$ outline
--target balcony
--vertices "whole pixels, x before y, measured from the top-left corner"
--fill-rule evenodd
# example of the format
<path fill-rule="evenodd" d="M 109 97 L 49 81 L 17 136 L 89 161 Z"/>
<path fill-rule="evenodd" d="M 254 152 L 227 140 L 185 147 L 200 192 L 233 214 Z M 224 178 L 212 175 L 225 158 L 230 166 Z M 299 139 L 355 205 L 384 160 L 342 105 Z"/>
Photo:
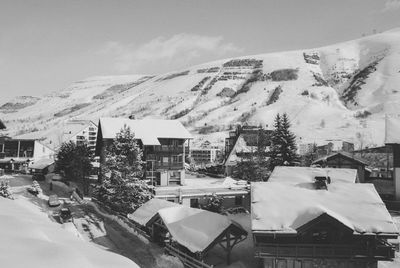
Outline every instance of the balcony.
<path fill-rule="evenodd" d="M 363 259 L 386 260 L 390 260 L 395 258 L 394 247 L 389 244 L 382 244 L 375 247 L 363 247 L 359 245 L 337 245 L 331 244 L 327 245 L 315 244 L 259 244 L 255 249 L 255 257 L 261 258 L 265 257 L 286 258 L 290 257 L 297 258 L 352 258 Z"/>
<path fill-rule="evenodd" d="M 151 170 L 152 168 L 155 170 L 159 169 L 170 170 L 180 170 L 184 168 L 184 166 L 183 162 L 166 163 L 162 163 L 159 161 L 154 161 L 154 163 L 153 168 L 151 164 L 148 164 L 147 170 Z"/>

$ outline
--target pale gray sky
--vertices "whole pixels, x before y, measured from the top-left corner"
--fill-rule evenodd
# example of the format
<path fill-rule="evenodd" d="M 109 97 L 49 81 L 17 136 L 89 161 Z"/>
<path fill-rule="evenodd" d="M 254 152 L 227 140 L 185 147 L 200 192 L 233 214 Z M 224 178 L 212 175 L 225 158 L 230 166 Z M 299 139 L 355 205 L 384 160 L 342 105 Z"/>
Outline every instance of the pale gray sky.
<path fill-rule="evenodd" d="M 132 74 L 138 73 L 149 74 L 166 72 L 221 58 L 303 48 L 310 48 L 361 37 L 363 33 L 372 33 L 373 29 L 383 31 L 400 26 L 400 0 L 205 0 L 63 0 L 0 0 L 0 93 L 0 102 L 16 95 L 39 95 L 64 88 L 74 81 L 95 75 Z"/>

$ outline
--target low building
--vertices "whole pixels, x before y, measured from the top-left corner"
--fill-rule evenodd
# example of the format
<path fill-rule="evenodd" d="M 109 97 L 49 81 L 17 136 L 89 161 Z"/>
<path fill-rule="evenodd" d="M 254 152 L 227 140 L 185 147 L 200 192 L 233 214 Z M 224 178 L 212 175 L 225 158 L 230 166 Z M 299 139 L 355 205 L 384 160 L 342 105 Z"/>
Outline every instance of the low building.
<path fill-rule="evenodd" d="M 105 160 L 106 148 L 112 144 L 118 132 L 125 126 L 129 127 L 135 135 L 139 145 L 143 150 L 143 159 L 146 163 L 146 167 L 145 178 L 151 181 L 154 186 L 161 187 L 175 185 L 185 185 L 185 173 L 184 162 L 186 150 L 185 149 L 185 143 L 188 143 L 192 136 L 178 120 L 161 120 L 147 119 L 139 120 L 120 118 L 100 118 L 98 126 L 98 132 L 96 148 L 96 155 L 100 157 L 100 169 Z"/>
<path fill-rule="evenodd" d="M 3 138 L 2 144 L 0 144 L 0 168 L 10 171 L 22 171 L 27 172 L 29 165 L 33 164 L 38 161 L 45 159 L 54 159 L 55 155 L 56 154 L 54 150 L 43 144 L 40 140 L 30 139 Z"/>
<path fill-rule="evenodd" d="M 249 194 L 250 190 L 250 185 L 245 181 L 238 181 L 231 178 L 218 179 L 216 178 L 197 178 L 187 173 L 185 181 L 185 185 L 179 186 L 156 187 L 154 190 L 154 194 L 156 198 L 162 199 L 181 204 L 185 206 L 196 208 L 200 207 L 206 204 L 212 196 L 216 195 L 223 198 L 222 206 L 226 208 L 243 207 L 248 210 L 250 209 L 250 198 Z"/>
<path fill-rule="evenodd" d="M 185 265 L 192 267 L 191 264 L 204 261 L 207 254 L 214 246 L 221 245 L 225 249 L 227 256 L 227 263 L 230 264 L 230 256 L 232 248 L 237 244 L 246 239 L 247 233 L 241 225 L 225 216 L 204 210 L 179 205 L 167 204 L 170 202 L 154 199 L 149 201 L 128 216 L 132 220 L 148 232 L 152 239 L 165 244 L 167 252 L 180 258 Z M 205 267 L 203 266 L 193 266 L 196 267 Z"/>
<path fill-rule="evenodd" d="M 255 254 L 255 258 L 260 258 L 265 268 L 285 267 L 289 268 L 302 267 L 377 267 L 377 261 L 391 261 L 395 256 L 395 247 L 387 241 L 391 239 L 398 239 L 398 230 L 383 202 L 372 184 L 347 183 L 321 176 L 316 176 L 313 181 L 304 180 L 294 183 L 294 179 L 287 179 L 287 183 L 276 180 L 267 182 L 256 182 L 251 184 L 251 195 L 252 199 L 251 208 L 251 224 Z M 291 174 L 295 175 L 297 170 L 293 169 Z"/>
<path fill-rule="evenodd" d="M 366 177 L 365 172 L 366 174 L 366 166 L 369 164 L 364 160 L 356 157 L 350 153 L 344 152 L 337 152 L 320 158 L 312 162 L 313 165 L 318 165 L 322 167 L 339 168 L 345 168 L 356 169 L 358 173 L 358 178 L 361 183 L 365 182 Z"/>

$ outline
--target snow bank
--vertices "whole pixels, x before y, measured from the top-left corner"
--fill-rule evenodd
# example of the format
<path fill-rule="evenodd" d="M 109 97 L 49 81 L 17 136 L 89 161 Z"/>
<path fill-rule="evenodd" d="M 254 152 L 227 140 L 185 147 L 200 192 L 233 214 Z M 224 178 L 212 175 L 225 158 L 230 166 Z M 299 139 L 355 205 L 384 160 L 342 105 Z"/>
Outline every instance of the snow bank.
<path fill-rule="evenodd" d="M 325 213 L 338 220 L 351 229 L 356 233 L 365 234 L 363 233 L 397 234 L 398 230 L 384 204 L 372 184 L 335 183 L 329 184 L 328 190 L 317 190 L 302 186 L 302 184 L 294 185 L 286 183 L 270 182 L 252 183 L 252 231 L 274 231 L 293 233 L 300 226 Z"/>
<path fill-rule="evenodd" d="M 2 267 L 39 267 L 44 268 L 48 267 L 69 268 L 73 267 L 98 268 L 104 267 L 105 268 L 114 267 L 123 268 L 127 267 L 131 268 L 138 267 L 135 263 L 124 257 L 101 249 L 87 242 L 83 241 L 75 235 L 66 230 L 62 229 L 60 225 L 54 223 L 37 207 L 25 199 L 11 200 L 0 198 L 0 262 Z"/>
<path fill-rule="evenodd" d="M 400 129 L 400 118 L 396 117 L 386 117 L 385 139 L 385 143 L 388 144 L 400 144 L 400 135 L 399 137 Z"/>

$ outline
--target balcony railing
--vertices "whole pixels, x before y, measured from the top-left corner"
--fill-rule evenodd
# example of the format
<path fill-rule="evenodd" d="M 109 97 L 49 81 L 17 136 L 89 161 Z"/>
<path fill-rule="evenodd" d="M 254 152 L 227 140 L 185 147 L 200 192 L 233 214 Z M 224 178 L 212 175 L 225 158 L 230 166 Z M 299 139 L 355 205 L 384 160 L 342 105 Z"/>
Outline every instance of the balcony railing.
<path fill-rule="evenodd" d="M 327 245 L 305 244 L 294 245 L 272 244 L 260 244 L 256 247 L 255 254 L 256 257 L 274 257 L 278 258 L 282 257 L 307 258 L 350 258 L 348 257 L 357 258 L 367 258 L 379 260 L 390 260 L 394 258 L 394 247 L 389 245 L 381 245 L 374 248 L 370 247 L 362 247 L 358 245 L 335 245 L 331 244 Z"/>

